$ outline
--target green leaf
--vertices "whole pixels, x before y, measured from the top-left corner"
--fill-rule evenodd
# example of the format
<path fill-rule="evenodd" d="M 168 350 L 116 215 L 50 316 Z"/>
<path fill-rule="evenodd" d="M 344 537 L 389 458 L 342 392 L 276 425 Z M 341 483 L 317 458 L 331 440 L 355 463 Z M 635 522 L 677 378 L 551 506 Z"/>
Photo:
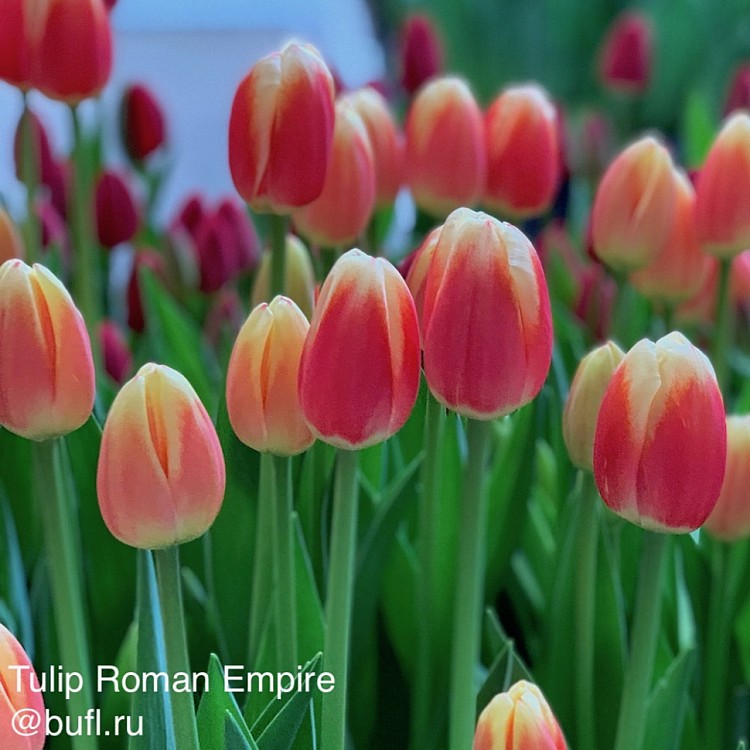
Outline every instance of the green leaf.
<path fill-rule="evenodd" d="M 35 561 L 41 550 L 41 526 L 38 513 L 38 503 L 34 496 L 33 471 L 21 469 L 32 466 L 31 450 L 31 442 L 17 436 L 5 429 L 0 429 L 0 487 L 4 489 L 15 524 L 19 539 L 20 548 L 27 566 Z"/>
<path fill-rule="evenodd" d="M 303 659 L 308 658 L 322 650 L 324 641 L 325 621 L 323 608 L 315 582 L 312 564 L 307 549 L 306 542 L 296 513 L 294 517 L 295 539 L 295 558 L 296 568 L 295 573 L 297 610 L 298 616 L 298 637 L 299 653 Z"/>
<path fill-rule="evenodd" d="M 227 750 L 258 750 L 258 747 L 252 737 L 247 737 L 244 733 L 238 721 L 230 710 L 227 710 L 225 714 L 225 741 L 223 747 Z M 216 738 L 211 742 L 216 743 Z M 206 746 L 211 750 L 211 745 Z"/>
<path fill-rule="evenodd" d="M 714 139 L 717 127 L 717 122 L 708 98 L 702 90 L 694 90 L 688 98 L 683 111 L 681 127 L 682 133 L 682 142 L 684 149 L 684 163 L 689 168 L 697 168 L 701 166 Z"/>

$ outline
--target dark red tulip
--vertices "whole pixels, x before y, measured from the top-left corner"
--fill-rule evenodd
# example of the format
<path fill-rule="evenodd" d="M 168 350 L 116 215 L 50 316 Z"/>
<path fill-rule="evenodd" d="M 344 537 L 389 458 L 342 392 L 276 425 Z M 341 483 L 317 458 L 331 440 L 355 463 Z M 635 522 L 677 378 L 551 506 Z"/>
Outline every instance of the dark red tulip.
<path fill-rule="evenodd" d="M 123 143 L 129 158 L 135 162 L 142 162 L 164 144 L 166 136 L 165 120 L 162 110 L 153 92 L 142 84 L 135 84 L 128 87 L 124 92 L 121 103 L 121 130 Z"/>
<path fill-rule="evenodd" d="M 163 278 L 166 267 L 164 260 L 160 253 L 152 249 L 143 249 L 138 251 L 135 256 L 127 291 L 128 311 L 128 325 L 133 331 L 142 332 L 145 327 L 145 319 L 139 277 L 139 270 L 143 267 L 150 269 L 156 275 Z"/>
<path fill-rule="evenodd" d="M 416 14 L 407 18 L 402 31 L 401 50 L 401 81 L 403 88 L 412 96 L 423 83 L 443 72 L 443 52 L 440 38 L 434 25 L 429 16 L 422 14 Z"/>
<path fill-rule="evenodd" d="M 132 356 L 124 333 L 113 320 L 103 320 L 98 329 L 100 347 L 103 354 L 103 359 L 105 370 L 116 383 L 123 384 L 132 371 Z"/>
<path fill-rule="evenodd" d="M 103 247 L 110 249 L 119 244 L 131 240 L 137 231 L 139 223 L 139 211 L 134 197 L 124 177 L 114 171 L 105 171 L 100 175 L 95 188 L 95 210 L 98 240 Z"/>

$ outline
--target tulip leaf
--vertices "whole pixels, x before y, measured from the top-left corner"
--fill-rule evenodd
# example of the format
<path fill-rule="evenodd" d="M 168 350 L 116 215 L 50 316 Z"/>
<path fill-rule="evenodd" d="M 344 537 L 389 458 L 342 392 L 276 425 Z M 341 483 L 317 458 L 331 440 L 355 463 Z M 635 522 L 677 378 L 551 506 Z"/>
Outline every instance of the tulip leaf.
<path fill-rule="evenodd" d="M 717 125 L 716 119 L 708 97 L 701 90 L 695 90 L 690 93 L 684 106 L 681 125 L 682 143 L 684 150 L 684 161 L 687 168 L 697 169 L 702 165 L 715 136 Z"/>
<path fill-rule="evenodd" d="M 323 649 L 325 621 L 322 604 L 316 586 L 311 562 L 298 517 L 294 513 L 295 545 L 295 579 L 298 617 L 297 621 L 299 653 L 302 659 L 309 658 Z"/>
<path fill-rule="evenodd" d="M 224 746 L 225 750 L 258 750 L 258 746 L 251 736 L 246 736 L 237 719 L 231 710 L 225 711 L 225 742 Z M 203 746 L 211 748 L 212 744 Z M 215 743 L 215 739 L 211 741 Z"/>
<path fill-rule="evenodd" d="M 32 467 L 31 441 L 19 437 L 5 429 L 0 429 L 0 488 L 4 489 L 15 524 L 19 539 L 20 548 L 26 564 L 30 566 L 41 550 L 41 528 L 37 506 L 37 501 L 34 497 L 33 474 L 32 470 L 21 470 L 21 467 Z"/>

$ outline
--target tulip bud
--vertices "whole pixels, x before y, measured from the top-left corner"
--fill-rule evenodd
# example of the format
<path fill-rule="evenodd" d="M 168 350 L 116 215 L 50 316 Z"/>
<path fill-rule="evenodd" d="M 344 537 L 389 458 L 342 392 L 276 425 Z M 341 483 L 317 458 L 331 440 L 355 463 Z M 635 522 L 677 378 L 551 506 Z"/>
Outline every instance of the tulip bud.
<path fill-rule="evenodd" d="M 411 104 L 406 123 L 406 171 L 409 184 L 418 206 L 433 215 L 443 217 L 457 207 L 476 204 L 484 191 L 486 175 L 486 160 L 483 116 L 467 83 L 455 77 L 447 77 L 433 81 L 422 88 Z"/>
<path fill-rule="evenodd" d="M 557 191 L 561 177 L 560 144 L 559 130 L 556 110 L 544 89 L 535 84 L 507 88 L 499 95 L 488 109 L 485 118 L 486 142 L 488 161 L 484 203 L 500 214 L 521 218 L 539 215 L 549 208 Z"/>
<path fill-rule="evenodd" d="M 647 17 L 638 13 L 629 12 L 618 17 L 609 30 L 603 44 L 601 52 L 599 74 L 602 83 L 611 90 L 634 95 L 640 94 L 648 87 L 651 73 L 652 35 L 651 23 Z"/>
<path fill-rule="evenodd" d="M 593 472 L 593 446 L 598 414 L 604 394 L 615 370 L 625 355 L 623 351 L 613 342 L 609 342 L 593 350 L 581 360 L 570 388 L 563 415 L 563 437 L 572 463 L 579 468 Z"/>
<path fill-rule="evenodd" d="M 136 251 L 127 290 L 128 314 L 128 325 L 134 332 L 142 332 L 145 327 L 145 319 L 140 286 L 139 271 L 141 267 L 147 268 L 159 277 L 163 277 L 165 273 L 165 265 L 163 256 L 155 250 L 145 249 Z"/>
<path fill-rule="evenodd" d="M 26 0 L 4 0 L 2 10 L 2 24 L 0 24 L 0 79 L 25 91 L 32 87 L 31 74 L 32 54 L 29 36 L 27 32 L 28 21 L 26 17 L 28 13 Z"/>
<path fill-rule="evenodd" d="M 232 273 L 233 277 L 256 267 L 259 261 L 260 251 L 260 242 L 254 225 L 247 211 L 234 200 L 226 198 L 219 202 L 215 212 L 217 222 L 225 226 L 231 239 Z"/>
<path fill-rule="evenodd" d="M 43 266 L 36 264 L 31 268 L 20 260 L 8 260 L 0 268 L 0 411 L 0 424 L 21 437 L 38 440 L 62 436 L 80 427 L 90 417 L 95 397 L 94 368 L 89 337 L 82 317 L 66 289 L 56 277 Z"/>
<path fill-rule="evenodd" d="M 180 228 L 185 230 L 190 236 L 194 238 L 201 223 L 207 212 L 206 206 L 203 197 L 199 194 L 192 194 L 184 202 L 174 218 L 171 225 L 172 229 Z"/>
<path fill-rule="evenodd" d="M 19 181 L 24 182 L 24 171 L 23 167 L 25 130 L 26 126 L 24 120 L 27 115 L 30 119 L 31 125 L 31 139 L 34 150 L 34 162 L 37 166 L 39 179 L 42 184 L 49 187 L 56 180 L 59 167 L 54 156 L 47 132 L 40 119 L 30 109 L 26 113 L 22 113 L 14 133 L 13 151 L 15 174 Z"/>
<path fill-rule="evenodd" d="M 0 265 L 7 260 L 18 258 L 22 259 L 25 255 L 24 246 L 17 229 L 9 214 L 0 206 Z"/>
<path fill-rule="evenodd" d="M 233 101 L 229 129 L 229 162 L 235 188 L 254 210 L 287 213 L 316 199 L 322 192 L 331 152 L 334 124 L 333 79 L 318 51 L 310 45 L 292 44 L 258 61 L 249 74 L 240 84 Z"/>
<path fill-rule="evenodd" d="M 100 323 L 98 331 L 100 346 L 103 356 L 104 369 L 114 382 L 122 384 L 130 374 L 132 367 L 132 356 L 126 338 L 121 330 L 114 321 L 105 320 Z"/>
<path fill-rule="evenodd" d="M 293 301 L 278 295 L 270 304 L 262 303 L 254 309 L 241 329 L 234 346 L 228 367 L 226 392 L 227 410 L 232 427 L 240 440 L 254 450 L 281 455 L 295 455 L 309 448 L 314 440 L 300 408 L 297 383 L 301 356 L 309 325 L 308 321 Z"/>
<path fill-rule="evenodd" d="M 542 693 L 536 685 L 521 680 L 513 685 L 507 692 L 496 695 L 484 709 L 478 719 L 472 750 L 536 750 L 568 750 L 563 734 L 553 713 Z"/>
<path fill-rule="evenodd" d="M 97 493 L 102 516 L 110 532 L 123 543 L 139 548 L 160 548 L 182 543 L 201 536 L 212 524 L 221 507 L 225 486 L 225 464 L 216 431 L 203 405 L 190 384 L 180 373 L 166 366 L 149 363 L 140 368 L 136 376 L 124 385 L 113 402 L 103 432 L 97 472 Z"/>
<path fill-rule="evenodd" d="M 721 489 L 726 459 L 726 427 L 722 398 L 710 361 L 680 333 L 673 332 L 654 343 L 644 339 L 629 351 L 613 375 L 600 408 L 594 443 L 594 474 L 601 497 L 611 509 L 628 520 L 648 529 L 674 533 L 689 532 L 701 526 L 715 505 Z"/>
<path fill-rule="evenodd" d="M 384 97 L 372 87 L 368 86 L 344 97 L 362 119 L 366 128 L 373 154 L 376 188 L 376 206 L 386 206 L 393 202 L 402 184 L 404 168 L 404 144 L 403 137 L 397 127 L 392 114 Z"/>
<path fill-rule="evenodd" d="M 589 266 L 582 270 L 578 278 L 578 287 L 577 294 L 573 308 L 573 312 L 580 321 L 585 324 L 596 341 L 602 341 L 606 339 L 609 333 L 615 300 L 617 293 L 617 285 L 614 279 L 607 273 L 601 264 L 597 263 Z"/>
<path fill-rule="evenodd" d="M 358 250 L 351 250 L 339 258 L 323 284 L 314 311 L 300 366 L 299 391 L 302 410 L 314 435 L 336 446 L 351 449 L 363 448 L 381 442 L 397 432 L 406 421 L 415 403 L 419 385 L 420 361 L 418 324 L 413 300 L 406 284 L 396 269 L 386 259 L 370 257 Z"/>
<path fill-rule="evenodd" d="M 537 395 L 548 373 L 552 349 L 552 334 L 550 304 L 544 273 L 533 246 L 521 231 L 488 215 L 461 208 L 451 213 L 440 231 L 425 280 L 421 323 L 425 375 L 429 388 L 439 402 L 463 415 L 485 420 L 510 413 L 527 403 Z"/>
<path fill-rule="evenodd" d="M 750 536 L 750 504 L 748 496 L 748 487 L 750 487 L 750 414 L 741 416 L 728 416 L 726 420 L 727 434 L 727 447 L 726 468 L 722 488 L 716 505 L 703 526 L 711 535 L 723 541 L 732 542 Z"/>
<path fill-rule="evenodd" d="M 42 248 L 47 249 L 53 246 L 63 248 L 67 247 L 68 231 L 65 221 L 60 215 L 51 200 L 44 198 L 37 202 L 35 206 L 35 214 L 41 226 L 41 240 Z"/>
<path fill-rule="evenodd" d="M 441 73 L 443 69 L 443 54 L 442 45 L 438 34 L 430 17 L 424 14 L 415 14 L 407 18 L 402 31 L 401 42 L 401 82 L 404 89 L 411 96 L 426 82 Z"/>
<path fill-rule="evenodd" d="M 337 102 L 332 153 L 323 190 L 318 198 L 293 213 L 294 226 L 311 242 L 326 247 L 339 247 L 350 244 L 366 229 L 374 207 L 376 186 L 373 153 L 364 123 L 350 102 L 344 98 Z"/>
<path fill-rule="evenodd" d="M 649 299 L 661 300 L 672 305 L 683 301 L 694 295 L 700 288 L 711 267 L 710 258 L 704 254 L 698 241 L 694 223 L 695 195 L 691 183 L 684 173 L 676 171 L 674 175 L 676 191 L 673 221 L 665 242 L 656 254 L 652 262 L 645 267 L 631 274 L 630 281 L 636 289 Z"/>
<path fill-rule="evenodd" d="M 667 149 L 654 138 L 649 136 L 636 141 L 617 156 L 607 169 L 597 190 L 592 211 L 592 233 L 594 252 L 599 259 L 615 270 L 634 270 L 649 264 L 666 241 L 672 224 L 676 191 L 672 161 Z"/>
<path fill-rule="evenodd" d="M 299 238 L 293 235 L 287 235 L 285 249 L 285 292 L 288 297 L 293 300 L 307 318 L 311 318 L 314 302 L 315 274 L 308 250 Z M 271 298 L 270 281 L 271 259 L 271 252 L 265 252 L 262 258 L 253 286 L 251 298 L 251 306 L 256 307 L 263 302 L 269 302 Z"/>
<path fill-rule="evenodd" d="M 46 737 L 45 707 L 41 690 L 31 661 L 21 645 L 10 631 L 0 622 L 0 746 L 7 750 L 42 750 Z M 23 716 L 25 712 L 29 715 L 38 716 L 41 720 L 37 728 L 19 733 L 18 716 Z M 25 668 L 22 672 L 18 668 Z"/>
<path fill-rule="evenodd" d="M 697 180 L 696 191 L 695 220 L 698 238 L 705 251 L 720 258 L 730 258 L 750 247 L 750 206 L 744 198 L 750 191 L 750 117 L 745 111 L 733 115 L 726 121 L 711 147 Z"/>
<path fill-rule="evenodd" d="M 100 174 L 95 187 L 95 210 L 98 242 L 105 248 L 110 249 L 119 244 L 127 242 L 134 237 L 139 225 L 139 211 L 134 197 L 124 177 L 114 171 L 105 171 Z"/>
<path fill-rule="evenodd" d="M 135 163 L 141 163 L 165 143 L 165 126 L 164 117 L 160 106 L 152 91 L 142 84 L 135 84 L 126 88 L 123 94 L 120 106 L 120 114 L 121 136 L 128 157 Z"/>

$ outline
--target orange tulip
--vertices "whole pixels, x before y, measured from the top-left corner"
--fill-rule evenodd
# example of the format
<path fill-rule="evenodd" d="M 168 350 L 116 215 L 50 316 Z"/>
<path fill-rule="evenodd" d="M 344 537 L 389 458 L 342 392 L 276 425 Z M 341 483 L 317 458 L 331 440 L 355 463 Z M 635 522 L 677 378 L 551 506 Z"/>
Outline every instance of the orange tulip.
<path fill-rule="evenodd" d="M 616 270 L 633 270 L 646 266 L 656 255 L 667 240 L 673 220 L 676 189 L 671 158 L 666 148 L 653 137 L 648 136 L 635 142 L 618 155 L 607 169 L 597 190 L 592 211 L 592 235 L 594 252 L 599 259 Z"/>
<path fill-rule="evenodd" d="M 715 506 L 721 489 L 725 468 L 727 435 L 722 397 L 710 361 L 680 333 L 673 332 L 654 343 L 644 339 L 631 349 L 616 370 L 605 393 L 599 413 L 594 444 L 594 470 L 596 482 L 603 500 L 614 512 L 647 529 L 676 533 L 689 532 L 701 526 Z"/>
<path fill-rule="evenodd" d="M 234 98 L 229 125 L 229 165 L 236 189 L 254 210 L 287 213 L 316 199 L 322 192 L 330 158 L 334 126 L 333 79 L 319 52 L 313 46 L 290 43 L 282 49 L 260 60 L 240 84 Z"/>
<path fill-rule="evenodd" d="M 744 111 L 733 115 L 726 121 L 712 146 L 697 179 L 695 217 L 698 239 L 706 251 L 720 258 L 730 258 L 750 247 L 750 207 L 744 197 L 750 190 L 750 116 Z"/>
<path fill-rule="evenodd" d="M 0 622 L 0 746 L 6 750 L 41 750 L 45 742 L 45 708 L 43 698 L 33 666 L 22 646 L 8 629 Z M 38 728 L 29 734 L 22 733 L 15 728 L 14 717 L 18 711 L 32 712 L 42 718 Z"/>
<path fill-rule="evenodd" d="M 488 215 L 463 208 L 453 212 L 446 220 L 433 251 L 424 287 L 421 315 L 425 375 L 431 391 L 441 403 L 463 415 L 479 419 L 488 419 L 507 414 L 527 403 L 537 395 L 547 375 L 551 359 L 552 339 L 550 304 L 544 273 L 534 247 L 521 231 Z"/>
<path fill-rule="evenodd" d="M 0 425 L 25 438 L 39 440 L 61 436 L 79 428 L 91 415 L 95 394 L 94 369 L 89 337 L 81 315 L 67 291 L 56 277 L 43 266 L 36 264 L 31 268 L 20 260 L 8 260 L 0 268 L 0 421 Z"/>
<path fill-rule="evenodd" d="M 401 428 L 412 410 L 418 391 L 420 371 L 420 357 L 418 324 L 413 300 L 406 284 L 396 269 L 386 259 L 370 257 L 358 250 L 351 250 L 339 258 L 321 288 L 302 356 L 299 378 L 300 403 L 313 434 L 336 446 L 351 449 L 363 448 L 385 440 Z"/>
<path fill-rule="evenodd" d="M 476 204 L 482 196 L 486 177 L 486 160 L 483 116 L 467 84 L 454 76 L 434 80 L 423 87 L 413 101 L 407 117 L 406 130 L 406 162 L 407 178 L 416 202 L 423 210 L 442 218 L 457 207 Z"/>
<path fill-rule="evenodd" d="M 300 408 L 297 388 L 300 360 L 309 324 L 303 313 L 292 300 L 278 295 L 270 304 L 262 303 L 253 310 L 240 331 L 233 349 L 227 373 L 226 399 L 229 418 L 235 432 L 241 441 L 255 450 L 280 455 L 293 455 L 308 449 L 314 440 Z"/>
<path fill-rule="evenodd" d="M 553 104 L 544 90 L 535 84 L 507 88 L 499 95 L 488 109 L 485 118 L 487 152 L 488 156 L 487 179 L 484 201 L 493 211 L 516 218 L 525 218 L 541 214 L 549 208 L 557 191 L 561 175 L 560 142 L 557 114 Z"/>
<path fill-rule="evenodd" d="M 567 745 L 558 723 L 544 696 L 536 685 L 521 680 L 513 685 L 507 692 L 496 695 L 484 709 L 478 719 L 472 750 L 567 750 Z"/>
<path fill-rule="evenodd" d="M 23 243 L 16 227 L 9 215 L 1 206 L 0 209 L 0 265 L 7 260 L 17 258 L 24 258 L 25 252 Z"/>
<path fill-rule="evenodd" d="M 216 431 L 204 407 L 190 384 L 180 373 L 164 365 L 146 364 L 122 388 L 113 402 L 103 432 L 97 475 L 97 493 L 102 516 L 111 533 L 125 544 L 140 548 L 161 548 L 185 542 L 200 536 L 211 526 L 221 506 L 225 487 L 225 464 Z"/>
<path fill-rule="evenodd" d="M 312 242 L 325 247 L 339 247 L 352 242 L 364 231 L 371 216 L 375 200 L 376 181 L 373 154 L 365 125 L 350 102 L 344 99 L 337 102 L 332 153 L 322 192 L 316 199 L 292 213 L 295 227 Z"/>

